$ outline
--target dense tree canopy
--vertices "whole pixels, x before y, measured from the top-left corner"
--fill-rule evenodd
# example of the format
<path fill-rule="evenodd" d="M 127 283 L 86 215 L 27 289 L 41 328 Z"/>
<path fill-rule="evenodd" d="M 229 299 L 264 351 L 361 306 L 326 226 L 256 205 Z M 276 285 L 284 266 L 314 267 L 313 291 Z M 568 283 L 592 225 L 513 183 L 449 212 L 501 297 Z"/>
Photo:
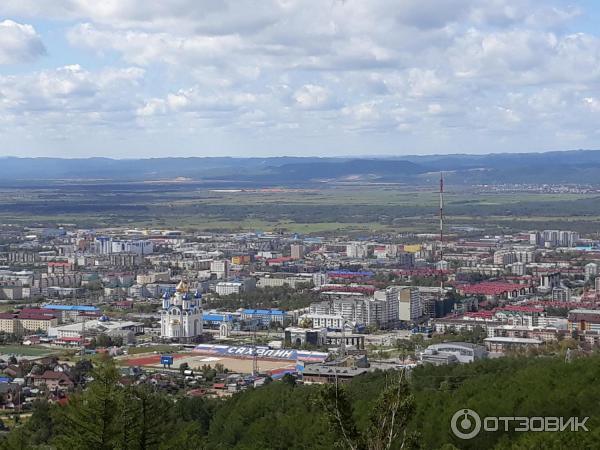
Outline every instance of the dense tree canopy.
<path fill-rule="evenodd" d="M 350 443 L 357 448 L 403 448 L 446 449 L 452 448 L 481 449 L 596 448 L 600 438 L 600 384 L 600 356 L 577 358 L 570 362 L 558 357 L 539 356 L 492 359 L 465 365 L 439 366 L 424 365 L 413 370 L 408 380 L 397 380 L 398 372 L 375 372 L 362 375 L 343 387 L 300 385 L 289 379 L 241 392 L 226 400 L 213 400 L 169 395 L 146 385 L 122 386 L 118 372 L 112 363 L 106 362 L 92 371 L 93 380 L 83 391 L 71 396 L 66 407 L 36 401 L 32 417 L 0 441 L 0 449 L 38 448 L 75 449 L 225 449 L 330 449 L 334 447 L 348 448 Z M 482 416 L 525 416 L 590 417 L 586 424 L 589 432 L 570 432 L 520 433 L 513 431 L 483 432 L 471 440 L 460 440 L 451 434 L 450 421 L 456 410 L 470 408 Z M 338 412 L 344 425 L 343 430 L 332 420 Z M 397 415 L 394 427 L 389 420 L 392 411 Z"/>

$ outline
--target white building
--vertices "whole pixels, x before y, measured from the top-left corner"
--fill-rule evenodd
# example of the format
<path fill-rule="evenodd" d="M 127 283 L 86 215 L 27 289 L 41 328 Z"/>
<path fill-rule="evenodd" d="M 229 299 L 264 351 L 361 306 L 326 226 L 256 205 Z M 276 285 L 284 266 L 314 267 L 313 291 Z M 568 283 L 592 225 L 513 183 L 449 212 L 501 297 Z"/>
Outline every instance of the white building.
<path fill-rule="evenodd" d="M 193 296 L 189 293 L 188 284 L 182 281 L 178 285 L 175 292 L 171 297 L 166 293 L 163 297 L 161 313 L 161 337 L 179 339 L 185 340 L 194 338 L 198 336 L 202 333 L 203 319 L 201 301 L 201 296 L 198 292 Z"/>
<path fill-rule="evenodd" d="M 557 302 L 570 302 L 571 300 L 571 289 L 565 286 L 560 286 L 562 287 L 556 287 L 552 289 L 552 301 Z"/>
<path fill-rule="evenodd" d="M 113 240 L 111 244 L 111 253 L 134 253 L 140 255 L 145 255 L 153 253 L 153 242 L 150 240 Z"/>
<path fill-rule="evenodd" d="M 374 294 L 375 299 L 384 302 L 384 306 L 383 317 L 381 322 L 382 326 L 389 326 L 395 324 L 400 320 L 399 306 L 399 289 L 395 286 L 391 286 L 383 290 L 376 291 Z"/>
<path fill-rule="evenodd" d="M 210 264 L 210 272 L 216 275 L 216 279 L 227 279 L 229 276 L 229 260 L 213 260 Z"/>
<path fill-rule="evenodd" d="M 328 283 L 328 277 L 326 273 L 320 272 L 318 272 L 313 274 L 312 280 L 315 287 L 319 287 Z"/>
<path fill-rule="evenodd" d="M 561 246 L 566 247 L 574 247 L 576 242 L 579 238 L 579 233 L 571 231 L 560 231 L 559 234 L 559 241 Z"/>
<path fill-rule="evenodd" d="M 96 320 L 88 320 L 75 323 L 62 325 L 49 328 L 48 335 L 59 339 L 70 338 L 75 338 L 79 339 L 83 337 L 88 338 L 102 334 L 112 336 L 124 331 L 131 331 L 135 334 L 144 333 L 144 326 L 142 322 L 122 321 L 111 321 L 105 315 Z"/>
<path fill-rule="evenodd" d="M 499 265 L 504 266 L 511 264 L 516 261 L 516 256 L 514 252 L 505 250 L 499 250 L 494 253 L 493 261 L 495 265 Z"/>
<path fill-rule="evenodd" d="M 520 276 L 524 276 L 526 272 L 526 264 L 522 262 L 516 262 L 511 265 L 511 272 L 513 275 Z"/>
<path fill-rule="evenodd" d="M 150 240 L 141 240 L 137 239 L 121 240 L 114 239 L 106 236 L 95 237 L 94 244 L 95 253 L 103 255 L 108 255 L 116 253 L 134 253 L 140 255 L 145 255 L 153 253 L 153 242 Z"/>
<path fill-rule="evenodd" d="M 341 315 L 329 314 L 312 314 L 308 313 L 310 314 L 305 314 L 299 317 L 299 323 L 303 325 L 309 322 L 313 328 L 331 328 L 340 329 L 343 327 L 345 320 Z"/>
<path fill-rule="evenodd" d="M 420 356 L 421 361 L 437 364 L 455 361 L 461 363 L 470 363 L 480 359 L 484 359 L 488 357 L 488 354 L 485 347 L 470 343 L 458 342 L 447 342 L 428 346 L 424 352 Z M 454 358 L 447 358 L 451 355 Z"/>
<path fill-rule="evenodd" d="M 369 325 L 369 318 L 374 316 L 369 313 L 369 298 L 359 293 L 331 292 L 329 300 L 312 303 L 309 308 L 309 314 L 319 314 L 340 315 L 346 320 L 353 323 L 365 325 Z"/>
<path fill-rule="evenodd" d="M 524 263 L 531 263 L 535 262 L 535 252 L 532 250 L 516 250 L 515 253 L 515 257 L 517 262 Z"/>
<path fill-rule="evenodd" d="M 223 281 L 216 284 L 215 289 L 216 293 L 223 296 L 234 294 L 238 294 L 254 290 L 256 286 L 256 280 L 252 276 L 241 281 Z"/>
<path fill-rule="evenodd" d="M 422 317 L 422 309 L 418 287 L 405 287 L 400 289 L 399 298 L 399 320 L 404 321 L 412 321 Z"/>
<path fill-rule="evenodd" d="M 268 287 L 279 287 L 287 285 L 292 288 L 296 288 L 302 284 L 306 285 L 311 283 L 313 277 L 295 276 L 273 276 L 271 274 L 259 277 L 255 287 L 263 288 Z"/>
<path fill-rule="evenodd" d="M 346 254 L 348 258 L 353 258 L 362 259 L 368 257 L 368 247 L 366 244 L 358 243 L 351 243 L 346 246 Z"/>
<path fill-rule="evenodd" d="M 216 284 L 216 293 L 222 296 L 225 296 L 234 294 L 238 294 L 243 292 L 243 282 L 235 282 L 220 282 Z"/>
<path fill-rule="evenodd" d="M 105 236 L 99 236 L 95 238 L 94 243 L 95 252 L 98 254 L 107 255 L 112 252 L 112 238 Z"/>
<path fill-rule="evenodd" d="M 585 267 L 585 280 L 587 281 L 597 276 L 598 272 L 598 265 L 595 263 L 589 262 L 591 263 L 586 264 Z"/>

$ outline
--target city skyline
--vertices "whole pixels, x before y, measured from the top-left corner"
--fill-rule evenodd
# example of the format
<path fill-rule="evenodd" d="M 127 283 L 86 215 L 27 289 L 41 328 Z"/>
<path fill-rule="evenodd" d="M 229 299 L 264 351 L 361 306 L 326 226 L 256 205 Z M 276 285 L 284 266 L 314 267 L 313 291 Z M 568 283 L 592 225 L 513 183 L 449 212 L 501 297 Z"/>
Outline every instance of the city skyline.
<path fill-rule="evenodd" d="M 320 2 L 287 1 L 219 3 L 175 0 L 151 6 L 133 0 L 103 3 L 65 0 L 53 2 L 7 1 L 0 5 L 0 102 L 2 155 L 27 156 L 141 158 L 163 156 L 345 156 L 548 151 L 581 148 L 598 148 L 600 40 L 594 26 L 599 8 L 589 1 L 520 2 L 508 0 L 486 1 L 455 0 L 442 3 L 430 1 Z"/>

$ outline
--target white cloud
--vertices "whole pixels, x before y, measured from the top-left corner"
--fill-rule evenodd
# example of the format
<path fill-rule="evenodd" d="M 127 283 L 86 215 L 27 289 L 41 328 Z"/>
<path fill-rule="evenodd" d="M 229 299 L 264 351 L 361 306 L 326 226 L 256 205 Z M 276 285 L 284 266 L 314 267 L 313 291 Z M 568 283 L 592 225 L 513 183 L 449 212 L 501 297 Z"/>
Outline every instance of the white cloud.
<path fill-rule="evenodd" d="M 293 98 L 297 106 L 304 109 L 316 109 L 325 108 L 332 105 L 331 100 L 331 95 L 328 90 L 321 86 L 310 84 L 308 84 L 303 86 L 294 93 Z"/>
<path fill-rule="evenodd" d="M 24 76 L 0 76 L 0 113 L 14 123 L 37 130 L 57 127 L 72 128 L 82 128 L 100 125 L 117 128 L 123 126 L 127 120 L 133 122 L 136 102 L 129 93 L 131 89 L 137 87 L 144 73 L 140 68 L 108 69 L 95 73 L 87 71 L 78 65 L 68 65 L 52 70 L 47 70 Z"/>
<path fill-rule="evenodd" d="M 32 62 L 46 53 L 46 50 L 39 35 L 38 35 L 33 26 L 26 24 L 21 24 L 11 20 L 5 20 L 0 23 L 0 64 L 8 64 Z"/>
<path fill-rule="evenodd" d="M 43 115 L 49 123 L 58 123 L 54 114 L 82 114 L 72 125 L 103 124 L 109 134 L 111 122 L 120 130 L 130 125 L 132 134 L 168 132 L 195 139 L 199 133 L 221 131 L 224 148 L 232 135 L 242 130 L 250 147 L 255 136 L 286 142 L 306 139 L 323 148 L 331 143 L 331 136 L 352 134 L 354 146 L 369 144 L 376 136 L 386 149 L 397 149 L 401 142 L 422 143 L 427 151 L 452 149 L 435 147 L 437 137 L 441 144 L 495 142 L 503 132 L 505 141 L 526 146 L 540 133 L 554 146 L 564 136 L 592 136 L 600 81 L 600 39 L 592 33 L 578 30 L 578 18 L 586 12 L 558 1 L 516 0 L 330 0 L 223 0 L 174 0 L 155 2 L 140 0 L 54 0 L 4 0 L 0 5 L 0 14 L 10 17 L 45 19 L 54 32 L 66 32 L 69 45 L 94 57 L 99 68 L 92 72 L 76 65 L 26 75 L 22 80 L 12 77 L 0 78 L 0 113 L 24 125 L 39 126 Z M 41 42 L 32 27 L 9 22 L 10 32 L 24 28 Z M 12 61 L 27 61 L 26 56 L 6 58 Z"/>

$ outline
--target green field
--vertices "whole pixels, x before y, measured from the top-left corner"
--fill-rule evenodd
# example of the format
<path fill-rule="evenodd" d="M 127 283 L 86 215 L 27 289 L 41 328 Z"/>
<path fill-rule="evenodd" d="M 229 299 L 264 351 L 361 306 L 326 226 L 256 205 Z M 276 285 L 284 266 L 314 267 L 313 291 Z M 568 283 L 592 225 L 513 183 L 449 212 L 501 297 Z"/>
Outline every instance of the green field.
<path fill-rule="evenodd" d="M 430 190 L 391 185 L 320 185 L 303 188 L 249 189 L 234 191 L 212 189 L 192 183 L 183 185 L 137 183 L 105 184 L 51 184 L 46 188 L 0 189 L 0 223 L 23 225 L 51 225 L 70 223 L 85 227 L 133 226 L 213 231 L 267 231 L 278 230 L 311 234 L 334 233 L 340 234 L 380 232 L 434 232 L 438 227 L 439 199 L 434 186 Z M 445 209 L 448 226 L 475 226 L 491 233 L 544 228 L 567 228 L 585 232 L 596 232 L 600 213 L 600 196 L 593 194 L 484 193 L 463 188 L 453 189 L 450 185 L 445 195 Z"/>
<path fill-rule="evenodd" d="M 36 356 L 45 356 L 60 353 L 60 352 L 56 350 L 43 347 L 30 346 L 16 345 L 0 345 L 0 354 L 9 355 Z"/>
<path fill-rule="evenodd" d="M 128 347 L 128 355 L 148 354 L 163 353 L 167 354 L 175 352 L 180 350 L 181 348 L 173 346 L 167 345 L 152 345 L 154 346 L 138 347 Z"/>

